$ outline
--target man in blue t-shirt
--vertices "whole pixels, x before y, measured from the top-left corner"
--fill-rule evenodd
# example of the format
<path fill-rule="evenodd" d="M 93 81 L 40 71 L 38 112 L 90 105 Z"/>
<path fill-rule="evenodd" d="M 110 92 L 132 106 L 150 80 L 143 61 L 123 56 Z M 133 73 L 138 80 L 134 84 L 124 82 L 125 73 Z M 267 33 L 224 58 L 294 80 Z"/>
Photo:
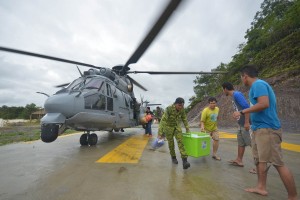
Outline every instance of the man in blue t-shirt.
<path fill-rule="evenodd" d="M 251 140 L 249 131 L 250 127 L 249 113 L 244 115 L 243 115 L 238 118 L 239 129 L 237 134 L 238 148 L 238 152 L 237 157 L 235 160 L 231 160 L 228 162 L 232 165 L 242 167 L 244 166 L 243 162 L 243 158 L 246 146 L 251 146 Z M 243 94 L 239 91 L 234 90 L 234 88 L 232 84 L 228 82 L 225 82 L 222 84 L 223 92 L 226 96 L 231 96 L 232 98 L 232 102 L 234 110 L 235 111 L 243 110 L 249 108 L 249 105 L 246 99 Z M 252 173 L 256 173 L 256 169 L 254 168 L 255 169 L 251 168 L 249 172 Z"/>
<path fill-rule="evenodd" d="M 268 83 L 262 80 L 258 79 L 258 71 L 254 65 L 247 65 L 241 69 L 241 80 L 246 86 L 250 86 L 249 96 L 250 102 L 250 108 L 249 108 L 234 112 L 234 117 L 237 118 L 245 114 L 250 113 L 251 124 L 251 129 L 253 130 L 252 139 L 252 150 L 258 176 L 258 181 L 256 187 L 244 189 L 245 191 L 266 196 L 268 193 L 266 189 L 267 171 L 268 173 L 267 163 L 271 163 L 277 170 L 284 184 L 288 194 L 288 199 L 297 199 L 297 193 L 294 179 L 292 174 L 282 160 L 281 146 L 282 138 L 282 132 L 279 119 L 277 115 L 276 102 L 276 98 L 272 88 Z"/>

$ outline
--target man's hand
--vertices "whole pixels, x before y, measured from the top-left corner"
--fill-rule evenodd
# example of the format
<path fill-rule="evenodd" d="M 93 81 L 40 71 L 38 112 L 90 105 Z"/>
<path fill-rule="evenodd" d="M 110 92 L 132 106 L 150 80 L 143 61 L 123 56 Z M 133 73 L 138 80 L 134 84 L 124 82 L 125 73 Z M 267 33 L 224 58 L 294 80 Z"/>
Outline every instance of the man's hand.
<path fill-rule="evenodd" d="M 238 119 L 239 119 L 239 118 L 241 115 L 239 111 L 235 111 L 233 114 L 233 118 Z"/>
<path fill-rule="evenodd" d="M 201 126 L 200 129 L 201 132 L 204 132 L 205 131 L 205 127 L 203 126 Z"/>
<path fill-rule="evenodd" d="M 249 123 L 245 122 L 244 126 L 245 130 L 249 131 L 250 127 L 250 123 L 248 122 Z"/>

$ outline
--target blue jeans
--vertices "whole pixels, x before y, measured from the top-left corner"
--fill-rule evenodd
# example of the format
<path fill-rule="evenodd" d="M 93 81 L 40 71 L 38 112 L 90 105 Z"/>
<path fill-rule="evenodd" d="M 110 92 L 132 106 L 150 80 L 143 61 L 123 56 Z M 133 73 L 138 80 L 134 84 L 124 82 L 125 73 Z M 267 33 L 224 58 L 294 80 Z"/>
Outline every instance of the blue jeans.
<path fill-rule="evenodd" d="M 151 128 L 152 122 L 148 122 L 146 125 L 145 132 L 145 134 L 149 134 L 152 135 L 152 129 Z"/>

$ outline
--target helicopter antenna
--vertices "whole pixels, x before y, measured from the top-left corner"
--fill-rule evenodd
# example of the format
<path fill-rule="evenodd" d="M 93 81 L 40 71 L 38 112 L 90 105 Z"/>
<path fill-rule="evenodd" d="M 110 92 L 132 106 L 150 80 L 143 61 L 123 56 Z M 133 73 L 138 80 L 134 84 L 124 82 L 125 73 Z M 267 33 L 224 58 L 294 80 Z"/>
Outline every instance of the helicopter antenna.
<path fill-rule="evenodd" d="M 42 92 L 37 92 L 36 93 L 45 95 L 45 96 L 49 97 L 51 96 L 47 94 Z"/>
<path fill-rule="evenodd" d="M 82 78 L 83 76 L 83 75 L 78 66 L 76 65 L 77 68 L 81 76 Z"/>
<path fill-rule="evenodd" d="M 136 50 L 128 60 L 121 70 L 121 74 L 125 74 L 126 70 L 127 71 L 131 69 L 127 66 L 129 65 L 137 62 L 153 41 L 174 11 L 178 6 L 181 2 L 181 0 L 171 0 L 157 21 L 149 32 L 145 38 L 141 43 Z"/>

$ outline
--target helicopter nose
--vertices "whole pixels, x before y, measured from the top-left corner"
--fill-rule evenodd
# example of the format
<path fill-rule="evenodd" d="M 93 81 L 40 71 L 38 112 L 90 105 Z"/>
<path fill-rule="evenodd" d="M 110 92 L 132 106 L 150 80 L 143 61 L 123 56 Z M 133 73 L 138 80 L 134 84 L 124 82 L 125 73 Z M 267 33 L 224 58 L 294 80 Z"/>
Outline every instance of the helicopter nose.
<path fill-rule="evenodd" d="M 48 98 L 45 103 L 44 106 L 46 113 L 60 113 L 64 115 L 65 117 L 69 117 L 73 115 L 74 115 L 74 100 L 76 97 L 72 95 L 66 94 L 56 94 L 58 95 L 54 95 Z"/>

